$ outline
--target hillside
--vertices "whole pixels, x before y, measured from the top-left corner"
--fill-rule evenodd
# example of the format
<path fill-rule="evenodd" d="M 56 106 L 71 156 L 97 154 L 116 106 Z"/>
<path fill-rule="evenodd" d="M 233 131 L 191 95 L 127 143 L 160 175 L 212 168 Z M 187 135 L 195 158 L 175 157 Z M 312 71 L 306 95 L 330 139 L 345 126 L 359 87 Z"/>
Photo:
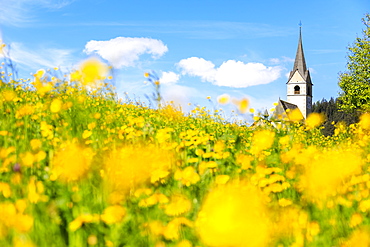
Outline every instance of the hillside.
<path fill-rule="evenodd" d="M 1 171 L 0 196 L 0 246 L 179 246 L 349 246 L 370 239 L 368 213 L 370 208 L 369 191 L 369 147 L 370 115 L 362 115 L 360 123 L 349 126 L 337 125 L 333 136 L 327 137 L 322 135 L 318 126 L 323 122 L 320 114 L 311 114 L 306 121 L 263 122 L 251 127 L 227 123 L 206 108 L 195 108 L 189 116 L 169 105 L 154 110 L 136 102 L 121 102 L 107 83 L 95 83 L 105 80 L 82 70 L 62 79 L 52 78 L 40 71 L 32 80 L 35 90 L 19 82 L 2 83 L 0 89 L 0 163 Z"/>

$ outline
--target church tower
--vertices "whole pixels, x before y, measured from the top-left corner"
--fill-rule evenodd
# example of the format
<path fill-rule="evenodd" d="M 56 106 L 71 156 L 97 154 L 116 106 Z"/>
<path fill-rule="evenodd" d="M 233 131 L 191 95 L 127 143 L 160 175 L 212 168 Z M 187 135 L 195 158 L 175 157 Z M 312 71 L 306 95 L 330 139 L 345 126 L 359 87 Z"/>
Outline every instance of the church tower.
<path fill-rule="evenodd" d="M 310 74 L 306 66 L 302 43 L 301 26 L 300 28 L 298 46 L 297 50 L 293 69 L 290 73 L 289 78 L 287 84 L 287 102 L 297 105 L 305 119 L 312 111 L 312 89 L 313 83 L 312 85 Z"/>

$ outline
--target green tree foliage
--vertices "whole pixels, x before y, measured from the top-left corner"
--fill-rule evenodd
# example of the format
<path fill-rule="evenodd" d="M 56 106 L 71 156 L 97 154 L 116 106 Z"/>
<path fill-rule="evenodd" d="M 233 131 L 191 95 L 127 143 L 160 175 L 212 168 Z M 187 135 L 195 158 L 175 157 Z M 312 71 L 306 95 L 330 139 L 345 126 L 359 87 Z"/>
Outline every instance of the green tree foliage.
<path fill-rule="evenodd" d="M 340 101 L 338 98 L 332 98 L 328 101 L 323 99 L 314 103 L 312 108 L 313 112 L 322 113 L 325 115 L 325 121 L 323 124 L 322 134 L 326 136 L 332 135 L 334 134 L 335 124 L 340 123 L 338 122 L 343 122 L 347 125 L 358 122 L 360 113 L 355 111 L 350 112 L 346 112 L 339 109 Z"/>
<path fill-rule="evenodd" d="M 357 38 L 355 42 L 348 48 L 349 50 L 347 66 L 347 71 L 343 73 L 340 73 L 339 81 L 339 85 L 342 91 L 340 94 L 340 101 L 339 108 L 348 111 L 360 110 L 361 111 L 370 111 L 370 14 L 367 14 L 362 20 L 366 28 L 363 32 L 363 38 Z"/>

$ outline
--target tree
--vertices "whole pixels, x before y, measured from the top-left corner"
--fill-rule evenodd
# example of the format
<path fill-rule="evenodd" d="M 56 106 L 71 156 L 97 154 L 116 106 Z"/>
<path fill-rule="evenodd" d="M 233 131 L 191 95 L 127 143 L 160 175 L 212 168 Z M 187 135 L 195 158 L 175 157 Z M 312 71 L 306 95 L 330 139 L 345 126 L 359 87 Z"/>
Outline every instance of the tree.
<path fill-rule="evenodd" d="M 339 78 L 339 85 L 342 91 L 339 96 L 340 101 L 339 108 L 348 111 L 370 111 L 370 14 L 366 14 L 362 20 L 366 28 L 363 32 L 363 38 L 358 37 L 354 43 L 348 48 L 349 50 L 347 66 L 347 72 L 340 73 Z"/>
<path fill-rule="evenodd" d="M 340 102 L 338 99 L 331 98 L 329 101 L 323 99 L 314 103 L 312 110 L 314 112 L 321 113 L 325 115 L 325 120 L 322 126 L 325 127 L 321 131 L 323 135 L 328 136 L 334 134 L 335 127 L 334 125 L 340 122 L 344 123 L 348 125 L 355 123 L 359 121 L 359 112 L 345 112 L 338 109 Z"/>

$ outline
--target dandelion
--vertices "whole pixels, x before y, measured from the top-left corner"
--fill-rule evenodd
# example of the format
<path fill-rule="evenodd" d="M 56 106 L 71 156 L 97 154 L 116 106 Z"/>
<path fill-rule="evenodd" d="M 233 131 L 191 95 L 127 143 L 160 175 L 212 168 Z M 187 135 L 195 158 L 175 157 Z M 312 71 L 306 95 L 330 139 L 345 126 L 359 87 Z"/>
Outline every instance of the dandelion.
<path fill-rule="evenodd" d="M 244 98 L 240 100 L 233 100 L 233 102 L 237 107 L 238 111 L 242 114 L 246 113 L 248 109 L 249 105 L 249 100 L 246 98 Z"/>
<path fill-rule="evenodd" d="M 358 213 L 354 213 L 351 217 L 350 220 L 350 224 L 348 225 L 352 228 L 357 226 L 362 223 L 363 219 L 362 215 Z"/>
<path fill-rule="evenodd" d="M 191 209 L 191 203 L 187 198 L 182 195 L 173 195 L 171 198 L 170 202 L 169 204 L 165 206 L 165 213 L 170 216 L 177 216 L 187 212 Z"/>
<path fill-rule="evenodd" d="M 82 84 L 86 86 L 90 84 L 90 86 L 95 84 L 99 81 L 106 77 L 109 71 L 109 67 L 96 58 L 91 58 L 86 60 L 80 65 L 79 70 L 77 73 L 72 76 L 73 80 L 80 80 Z"/>
<path fill-rule="evenodd" d="M 273 145 L 274 142 L 275 132 L 274 132 L 267 130 L 261 130 L 255 132 L 252 138 L 252 144 L 251 151 L 249 151 L 253 154 L 259 154 L 260 152 L 269 148 Z"/>
<path fill-rule="evenodd" d="M 5 90 L 1 92 L 2 99 L 6 102 L 9 102 L 14 100 L 17 96 L 16 92 L 15 92 L 12 90 Z"/>
<path fill-rule="evenodd" d="M 305 122 L 306 128 L 308 129 L 312 129 L 316 127 L 321 125 L 324 121 L 324 115 L 319 113 L 310 113 Z"/>
<path fill-rule="evenodd" d="M 176 171 L 174 176 L 175 180 L 181 181 L 181 182 L 187 186 L 189 186 L 198 182 L 200 179 L 199 175 L 194 168 L 195 167 L 189 166 L 183 170 L 179 169 Z"/>
<path fill-rule="evenodd" d="M 290 111 L 287 111 L 288 119 L 293 122 L 298 122 L 302 120 L 304 118 L 300 110 L 298 109 L 300 108 L 296 108 Z"/>
<path fill-rule="evenodd" d="M 168 151 L 157 148 L 153 146 L 137 146 L 134 145 L 130 146 L 126 146 L 120 149 L 114 150 L 107 155 L 104 162 L 104 170 L 106 174 L 105 178 L 105 182 L 108 189 L 110 192 L 116 191 L 124 194 L 130 190 L 135 188 L 140 185 L 150 181 L 153 172 L 157 170 L 166 171 L 170 169 L 172 165 L 172 153 Z"/>
<path fill-rule="evenodd" d="M 228 104 L 230 101 L 230 96 L 228 94 L 224 94 L 217 97 L 217 102 L 220 104 Z"/>
<path fill-rule="evenodd" d="M 41 140 L 37 139 L 32 139 L 30 142 L 31 149 L 34 151 L 39 150 L 41 148 L 42 144 Z"/>
<path fill-rule="evenodd" d="M 107 224 L 112 224 L 121 222 L 123 218 L 126 214 L 126 209 L 119 205 L 114 205 L 106 208 L 101 216 L 102 221 L 106 223 Z"/>
<path fill-rule="evenodd" d="M 68 142 L 63 144 L 63 147 L 56 152 L 54 157 L 52 161 L 51 180 L 55 180 L 57 179 L 64 182 L 76 181 L 80 179 L 85 176 L 89 169 L 91 165 L 92 158 L 94 154 L 90 148 L 85 148 L 75 143 Z"/>
<path fill-rule="evenodd" d="M 197 232 L 204 243 L 210 246 L 249 246 L 254 247 L 267 246 L 270 235 L 270 222 L 267 216 L 268 212 L 262 196 L 257 189 L 246 183 L 242 182 L 240 183 L 232 183 L 215 189 L 210 192 L 204 201 L 195 223 Z"/>
<path fill-rule="evenodd" d="M 357 150 L 351 149 L 347 150 L 339 149 L 334 149 L 323 152 L 314 151 L 316 155 L 312 156 L 309 151 L 306 159 L 295 161 L 301 163 L 304 167 L 304 173 L 301 177 L 300 182 L 300 188 L 306 195 L 310 199 L 314 201 L 337 194 L 339 185 L 342 185 L 344 180 L 349 178 L 353 175 L 360 174 L 363 163 L 361 156 Z"/>
<path fill-rule="evenodd" d="M 370 113 L 365 113 L 360 116 L 360 120 L 359 125 L 364 129 L 370 129 Z"/>
<path fill-rule="evenodd" d="M 57 113 L 61 110 L 63 102 L 59 99 L 55 99 L 51 102 L 50 107 L 50 111 L 53 113 Z"/>

